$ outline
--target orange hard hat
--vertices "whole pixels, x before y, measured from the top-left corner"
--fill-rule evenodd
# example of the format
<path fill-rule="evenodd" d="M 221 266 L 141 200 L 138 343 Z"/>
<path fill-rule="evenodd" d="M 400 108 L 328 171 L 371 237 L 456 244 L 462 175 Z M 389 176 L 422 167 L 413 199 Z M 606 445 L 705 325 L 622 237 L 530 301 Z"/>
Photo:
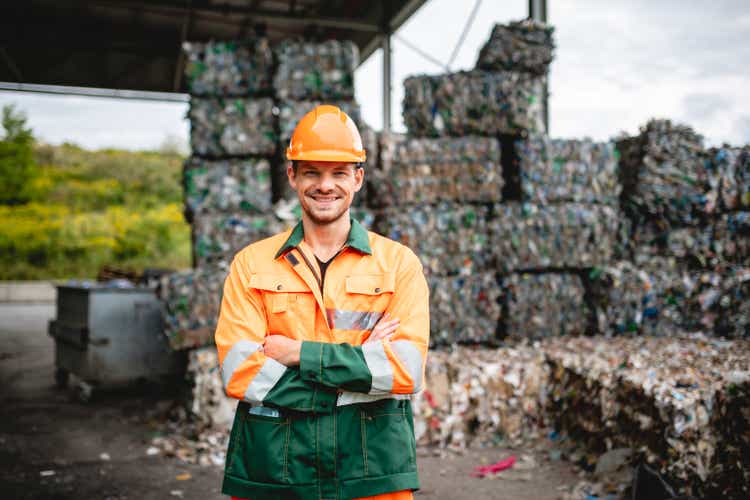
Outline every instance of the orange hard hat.
<path fill-rule="evenodd" d="M 366 159 L 366 155 L 358 129 L 352 119 L 337 106 L 329 105 L 319 105 L 309 112 L 300 120 L 295 129 L 286 152 L 287 160 L 300 160 L 363 163 Z"/>

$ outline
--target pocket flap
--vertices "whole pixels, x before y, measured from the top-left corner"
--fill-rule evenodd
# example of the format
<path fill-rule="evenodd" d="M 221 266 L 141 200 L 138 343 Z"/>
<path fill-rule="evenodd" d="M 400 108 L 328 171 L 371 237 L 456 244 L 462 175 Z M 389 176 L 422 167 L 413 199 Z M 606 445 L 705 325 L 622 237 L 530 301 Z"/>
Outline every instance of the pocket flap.
<path fill-rule="evenodd" d="M 395 285 L 395 273 L 383 273 L 385 274 L 362 275 L 355 275 L 346 277 L 346 292 L 369 295 L 378 295 L 385 293 L 393 292 Z"/>
<path fill-rule="evenodd" d="M 280 274 L 260 273 L 250 275 L 250 287 L 253 288 L 270 292 L 278 292 L 282 293 L 293 292 L 311 292 L 308 286 L 301 280 L 297 280 L 292 277 Z"/>

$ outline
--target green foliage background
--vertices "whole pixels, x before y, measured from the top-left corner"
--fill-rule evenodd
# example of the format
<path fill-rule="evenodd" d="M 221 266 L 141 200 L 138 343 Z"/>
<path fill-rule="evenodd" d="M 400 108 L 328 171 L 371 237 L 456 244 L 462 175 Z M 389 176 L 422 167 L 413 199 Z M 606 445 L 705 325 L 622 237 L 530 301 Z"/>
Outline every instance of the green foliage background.
<path fill-rule="evenodd" d="M 27 152 L 10 141 L 7 129 L 0 143 L 0 185 L 9 187 L 0 191 L 0 238 L 0 280 L 94 278 L 103 264 L 140 271 L 147 267 L 182 269 L 190 266 L 190 228 L 182 216 L 182 190 L 180 181 L 183 158 L 176 153 L 111 150 L 89 151 L 71 144 L 56 146 L 35 144 L 32 139 L 26 144 Z"/>

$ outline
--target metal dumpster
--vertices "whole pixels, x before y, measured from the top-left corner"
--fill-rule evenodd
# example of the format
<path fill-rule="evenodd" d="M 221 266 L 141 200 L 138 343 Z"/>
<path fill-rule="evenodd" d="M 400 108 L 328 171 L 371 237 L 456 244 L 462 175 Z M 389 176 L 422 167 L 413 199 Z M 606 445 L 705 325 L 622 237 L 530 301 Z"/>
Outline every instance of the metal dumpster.
<path fill-rule="evenodd" d="M 182 373 L 185 363 L 183 353 L 172 351 L 163 332 L 160 302 L 152 289 L 143 287 L 120 288 L 97 285 L 87 286 L 57 285 L 57 316 L 49 324 L 49 333 L 55 340 L 56 377 L 58 385 L 66 385 L 70 374 L 75 376 L 83 399 L 90 397 L 93 389 L 99 387 L 123 385 L 141 379 L 151 379 L 156 380 Z"/>

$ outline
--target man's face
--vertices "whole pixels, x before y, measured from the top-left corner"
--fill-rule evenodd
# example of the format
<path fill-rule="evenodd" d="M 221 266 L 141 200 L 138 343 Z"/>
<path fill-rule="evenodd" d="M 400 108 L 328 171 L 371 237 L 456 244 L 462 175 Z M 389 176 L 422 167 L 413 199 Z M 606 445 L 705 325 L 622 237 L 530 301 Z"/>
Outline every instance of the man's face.
<path fill-rule="evenodd" d="M 357 168 L 353 163 L 335 162 L 299 161 L 295 173 L 291 164 L 286 168 L 290 184 L 297 191 L 303 211 L 314 223 L 324 225 L 334 222 L 346 214 L 352 202 L 355 193 L 361 189 L 364 174 L 363 169 Z"/>

